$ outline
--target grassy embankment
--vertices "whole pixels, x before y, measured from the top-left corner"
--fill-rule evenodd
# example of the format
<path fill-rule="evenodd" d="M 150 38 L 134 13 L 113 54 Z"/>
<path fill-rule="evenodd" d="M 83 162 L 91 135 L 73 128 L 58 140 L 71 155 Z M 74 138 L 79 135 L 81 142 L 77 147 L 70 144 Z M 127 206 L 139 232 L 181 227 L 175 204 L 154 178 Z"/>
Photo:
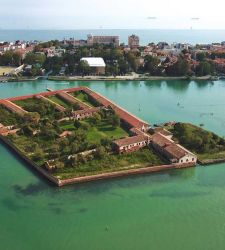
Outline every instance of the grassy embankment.
<path fill-rule="evenodd" d="M 170 131 L 174 134 L 174 138 L 182 145 L 191 151 L 197 154 L 199 162 L 203 164 L 211 163 L 216 162 L 225 161 L 225 140 L 214 133 L 205 130 L 201 128 L 191 124 L 183 123 L 178 123 L 178 124 L 171 128 L 170 127 Z"/>

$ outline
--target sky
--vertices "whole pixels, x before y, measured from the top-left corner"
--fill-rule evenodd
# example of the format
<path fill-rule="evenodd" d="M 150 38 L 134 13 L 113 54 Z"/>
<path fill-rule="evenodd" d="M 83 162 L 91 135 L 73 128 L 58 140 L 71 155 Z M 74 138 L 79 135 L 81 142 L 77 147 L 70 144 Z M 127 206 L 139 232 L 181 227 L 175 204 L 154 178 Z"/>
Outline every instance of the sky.
<path fill-rule="evenodd" d="M 191 0 L 187 1 L 179 0 L 128 0 L 51 0 L 0 0 L 0 29 L 96 29 L 100 28 L 107 29 L 188 29 L 225 29 L 225 18 L 223 17 L 225 4 L 225 0 L 204 1 L 198 0 Z M 154 19 L 147 17 L 156 17 Z"/>

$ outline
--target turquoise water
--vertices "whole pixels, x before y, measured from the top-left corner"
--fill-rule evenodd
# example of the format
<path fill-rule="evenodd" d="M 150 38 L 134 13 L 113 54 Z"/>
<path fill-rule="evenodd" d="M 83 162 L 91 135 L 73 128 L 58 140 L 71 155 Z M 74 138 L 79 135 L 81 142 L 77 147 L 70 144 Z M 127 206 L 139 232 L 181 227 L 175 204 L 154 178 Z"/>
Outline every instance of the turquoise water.
<path fill-rule="evenodd" d="M 225 30 L 197 30 L 193 29 L 181 30 L 174 30 L 152 29 L 113 29 L 105 29 L 83 30 L 34 30 L 30 29 L 22 30 L 8 30 L 0 29 L 0 41 L 28 40 L 35 40 L 45 41 L 53 39 L 57 39 L 62 40 L 66 38 L 85 39 L 87 38 L 87 34 L 100 35 L 120 35 L 120 42 L 127 44 L 128 42 L 128 37 L 132 34 L 137 34 L 140 38 L 140 42 L 142 45 L 146 45 L 151 42 L 157 43 L 163 41 L 165 41 L 169 43 L 178 42 L 195 44 L 200 43 L 206 43 L 221 42 L 225 40 Z"/>
<path fill-rule="evenodd" d="M 225 164 L 171 171 L 150 175 L 70 186 L 59 189 L 52 186 L 34 173 L 21 161 L 2 145 L 0 145 L 0 249 L 9 250 L 16 249 L 21 250 L 32 249 L 61 249 L 126 250 L 141 249 L 166 250 L 194 249 L 198 250 L 213 249 L 225 249 Z M 73 82 L 69 84 L 62 82 L 39 81 L 35 82 L 0 84 L 0 98 L 33 93 L 44 91 L 47 87 L 59 89 L 81 85 L 85 85 L 101 93 L 115 101 L 125 108 L 151 123 L 156 123 L 170 120 L 189 121 L 197 124 L 204 123 L 206 128 L 225 136 L 225 81 L 207 82 L 186 82 L 178 81 L 162 82 L 158 81 L 144 82 L 93 82 L 89 83 Z M 179 101 L 180 106 L 176 106 Z"/>

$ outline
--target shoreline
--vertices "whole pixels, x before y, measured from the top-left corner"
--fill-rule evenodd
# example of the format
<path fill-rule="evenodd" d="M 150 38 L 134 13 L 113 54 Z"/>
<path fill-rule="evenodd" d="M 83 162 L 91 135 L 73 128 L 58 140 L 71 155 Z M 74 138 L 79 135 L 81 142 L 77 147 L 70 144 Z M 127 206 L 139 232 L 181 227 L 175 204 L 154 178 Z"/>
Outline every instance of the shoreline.
<path fill-rule="evenodd" d="M 50 76 L 49 75 L 48 80 L 53 81 L 154 81 L 161 80 L 159 81 L 167 80 L 165 81 L 174 80 L 218 80 L 221 78 L 219 77 L 212 76 L 196 77 L 190 77 L 182 76 L 178 77 L 160 76 L 141 77 L 123 76 L 110 77 L 98 76 L 83 76 L 85 77 L 77 76 Z"/>
<path fill-rule="evenodd" d="M 5 137 L 0 135 L 0 142 L 1 142 L 7 146 L 9 150 L 14 153 L 22 159 L 29 167 L 31 171 L 35 171 L 35 173 L 39 174 L 42 178 L 46 178 L 48 181 L 56 186 L 61 187 L 74 184 L 91 182 L 92 181 L 106 180 L 108 179 L 119 178 L 137 175 L 143 175 L 153 173 L 160 172 L 168 170 L 179 169 L 187 168 L 196 166 L 196 164 L 191 163 L 177 164 L 173 164 L 154 166 L 145 166 L 147 167 L 133 169 L 117 171 L 113 172 L 108 172 L 97 174 L 90 175 L 71 178 L 65 179 L 59 179 L 57 178 L 53 175 L 49 173 L 44 169 L 39 166 L 31 160 L 23 153 L 13 144 Z"/>
<path fill-rule="evenodd" d="M 5 83 L 16 82 L 31 81 L 36 81 L 42 78 L 40 76 L 34 77 L 10 77 L 0 76 L 0 83 Z"/>
<path fill-rule="evenodd" d="M 183 76 L 179 77 L 159 76 L 142 77 L 122 76 L 111 77 L 101 76 L 83 76 L 85 77 L 77 76 L 50 76 L 47 78 L 42 77 L 44 76 L 30 77 L 20 77 L 16 78 L 14 77 L 10 77 L 0 76 L 0 83 L 16 82 L 31 81 L 43 80 L 45 79 L 51 81 L 168 81 L 172 80 L 191 81 L 203 81 L 207 80 L 216 81 L 221 79 L 225 79 L 222 77 L 213 76 L 195 77 L 189 77 Z"/>
<path fill-rule="evenodd" d="M 223 158 L 219 159 L 214 159 L 202 160 L 198 160 L 198 163 L 203 166 L 205 166 L 215 164 L 225 163 L 225 159 Z"/>

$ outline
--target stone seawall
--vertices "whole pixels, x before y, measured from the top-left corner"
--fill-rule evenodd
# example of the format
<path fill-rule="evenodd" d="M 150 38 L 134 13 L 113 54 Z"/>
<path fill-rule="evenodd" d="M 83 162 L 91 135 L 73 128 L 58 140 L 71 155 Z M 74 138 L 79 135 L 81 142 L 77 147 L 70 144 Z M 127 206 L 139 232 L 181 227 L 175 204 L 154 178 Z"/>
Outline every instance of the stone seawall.
<path fill-rule="evenodd" d="M 125 170 L 114 172 L 98 174 L 90 176 L 77 177 L 69 179 L 61 180 L 59 180 L 59 186 L 71 185 L 71 184 L 87 182 L 116 178 L 125 177 L 133 175 L 142 175 L 151 173 L 175 169 L 180 169 L 184 168 L 193 167 L 196 165 L 192 163 L 185 163 L 183 164 L 175 164 L 156 166 L 152 166 L 143 168 L 135 169 Z"/>

